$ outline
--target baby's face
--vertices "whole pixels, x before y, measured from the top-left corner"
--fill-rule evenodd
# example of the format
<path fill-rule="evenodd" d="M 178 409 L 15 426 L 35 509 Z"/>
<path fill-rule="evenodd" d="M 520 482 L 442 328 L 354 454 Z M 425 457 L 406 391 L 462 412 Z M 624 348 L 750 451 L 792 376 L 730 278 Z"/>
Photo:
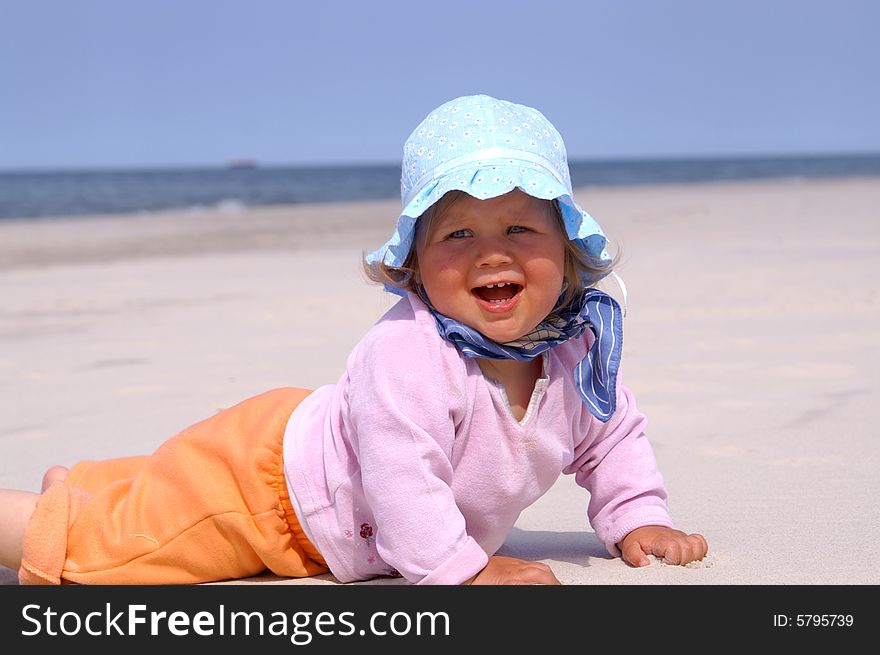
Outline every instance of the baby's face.
<path fill-rule="evenodd" d="M 562 289 L 564 274 L 565 247 L 562 234 L 549 201 L 537 199 L 516 189 L 496 198 L 480 200 L 465 194 L 435 219 L 427 235 L 419 240 L 417 247 L 419 278 L 434 307 L 440 312 L 472 327 L 496 342 L 512 341 L 526 334 L 539 324 L 553 309 Z"/>

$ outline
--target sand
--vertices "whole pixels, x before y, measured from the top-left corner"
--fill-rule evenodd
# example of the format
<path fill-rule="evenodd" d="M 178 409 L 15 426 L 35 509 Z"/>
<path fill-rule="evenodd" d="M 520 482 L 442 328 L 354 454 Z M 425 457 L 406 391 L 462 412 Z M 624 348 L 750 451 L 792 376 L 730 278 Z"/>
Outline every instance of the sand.
<path fill-rule="evenodd" d="M 501 552 L 546 561 L 566 584 L 879 584 L 874 545 L 880 541 L 880 446 L 870 413 L 880 404 L 880 302 L 876 266 L 880 258 L 880 179 L 803 180 L 581 189 L 576 194 L 623 252 L 620 271 L 629 289 L 624 356 L 624 377 L 649 419 L 648 431 L 669 491 L 672 516 L 682 530 L 704 533 L 712 549 L 706 561 L 687 567 L 653 565 L 637 570 L 609 557 L 585 520 L 587 494 L 567 475 L 521 517 Z M 0 486 L 37 490 L 43 470 L 56 463 L 149 452 L 180 429 L 246 397 L 276 386 L 316 386 L 337 381 L 349 349 L 395 299 L 364 281 L 358 259 L 386 239 L 399 202 L 387 201 L 240 210 L 0 222 Z M 335 584 L 328 575 L 302 582 L 263 576 L 241 582 L 271 584 Z M 0 581 L 14 583 L 14 573 L 0 568 Z M 401 583 L 384 578 L 367 584 Z"/>

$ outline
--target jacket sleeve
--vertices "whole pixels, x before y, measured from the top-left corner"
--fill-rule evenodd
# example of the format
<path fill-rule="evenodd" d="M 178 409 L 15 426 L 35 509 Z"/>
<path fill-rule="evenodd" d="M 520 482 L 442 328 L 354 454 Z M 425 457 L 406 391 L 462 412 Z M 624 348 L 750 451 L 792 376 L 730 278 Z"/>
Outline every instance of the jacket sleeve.
<path fill-rule="evenodd" d="M 659 525 L 674 527 L 668 511 L 666 489 L 651 446 L 645 434 L 646 419 L 638 410 L 633 396 L 629 389 L 622 385 L 618 376 L 617 409 L 613 417 L 605 424 L 593 419 L 587 437 L 575 451 L 575 459 L 565 472 L 574 472 L 577 483 L 589 491 L 588 518 L 598 537 L 613 556 L 621 556 L 617 543 L 633 529 L 646 525 Z"/>
<path fill-rule="evenodd" d="M 359 462 L 364 493 L 376 521 L 376 547 L 381 558 L 412 583 L 433 584 L 459 584 L 479 572 L 488 563 L 488 556 L 467 532 L 464 518 L 457 506 L 451 486 L 453 473 L 451 454 L 459 408 L 463 406 L 463 392 L 451 364 L 454 358 L 418 336 L 424 327 L 411 323 L 407 335 L 394 330 L 378 335 L 349 366 L 350 379 L 349 400 L 352 442 Z"/>

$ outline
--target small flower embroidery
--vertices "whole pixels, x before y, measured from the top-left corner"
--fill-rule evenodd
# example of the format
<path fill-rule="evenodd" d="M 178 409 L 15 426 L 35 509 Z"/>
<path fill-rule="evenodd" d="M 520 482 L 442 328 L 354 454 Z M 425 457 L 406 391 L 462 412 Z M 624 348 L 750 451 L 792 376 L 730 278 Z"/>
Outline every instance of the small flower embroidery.
<path fill-rule="evenodd" d="M 366 541 L 368 545 L 372 545 L 372 543 L 375 539 L 372 526 L 368 523 L 363 523 L 360 528 L 360 536 Z"/>

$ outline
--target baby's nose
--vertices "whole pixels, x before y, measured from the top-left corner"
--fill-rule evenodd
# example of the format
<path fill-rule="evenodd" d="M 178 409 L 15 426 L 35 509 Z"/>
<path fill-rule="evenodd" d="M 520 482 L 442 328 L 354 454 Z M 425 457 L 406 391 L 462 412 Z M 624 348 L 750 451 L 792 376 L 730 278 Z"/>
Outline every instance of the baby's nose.
<path fill-rule="evenodd" d="M 512 261 L 512 257 L 503 240 L 499 239 L 485 239 L 480 242 L 477 253 L 477 267 L 495 267 L 510 264 Z"/>

